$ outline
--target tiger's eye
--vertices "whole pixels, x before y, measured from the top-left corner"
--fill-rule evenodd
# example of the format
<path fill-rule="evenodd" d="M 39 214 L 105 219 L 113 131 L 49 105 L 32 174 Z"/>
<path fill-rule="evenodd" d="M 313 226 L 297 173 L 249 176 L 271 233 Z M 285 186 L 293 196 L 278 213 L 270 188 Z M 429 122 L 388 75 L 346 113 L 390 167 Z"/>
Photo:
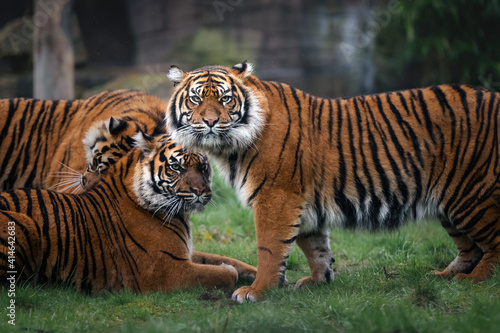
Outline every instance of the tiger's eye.
<path fill-rule="evenodd" d="M 220 100 L 221 102 L 225 104 L 226 103 L 230 102 L 232 98 L 230 97 L 232 96 L 223 96 Z"/>
<path fill-rule="evenodd" d="M 190 98 L 193 103 L 198 104 L 202 101 L 200 97 L 198 96 L 191 96 Z"/>
<path fill-rule="evenodd" d="M 180 165 L 176 163 L 172 164 L 170 164 L 170 168 L 174 171 L 179 171 L 180 169 Z"/>

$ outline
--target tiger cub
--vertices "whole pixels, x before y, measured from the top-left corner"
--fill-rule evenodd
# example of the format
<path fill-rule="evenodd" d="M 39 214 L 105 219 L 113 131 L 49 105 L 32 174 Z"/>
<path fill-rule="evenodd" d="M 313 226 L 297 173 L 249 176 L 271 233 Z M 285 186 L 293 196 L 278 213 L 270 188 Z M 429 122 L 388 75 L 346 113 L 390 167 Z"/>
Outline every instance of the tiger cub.
<path fill-rule="evenodd" d="M 112 117 L 106 120 L 100 122 L 94 123 L 84 136 L 83 141 L 83 149 L 87 163 L 87 167 L 83 173 L 78 172 L 72 176 L 68 176 L 65 181 L 57 184 L 62 185 L 70 188 L 74 188 L 73 192 L 80 193 L 93 187 L 107 171 L 109 167 L 115 163 L 132 149 L 134 142 L 133 137 L 139 132 L 149 135 L 137 125 L 136 120 L 126 116 L 121 118 L 116 118 Z M 155 127 L 152 137 L 161 133 L 165 133 L 165 129 L 160 127 Z"/>
<path fill-rule="evenodd" d="M 198 286 L 222 288 L 233 286 L 239 277 L 253 278 L 257 272 L 255 268 L 231 258 L 193 251 L 189 213 L 201 211 L 211 197 L 211 170 L 207 157 L 202 154 L 186 152 L 166 135 L 151 138 L 140 133 L 134 137 L 137 145 L 125 157 L 118 160 L 92 189 L 82 194 L 75 195 L 39 189 L 21 189 L 0 193 L 0 277 L 4 278 L 13 271 L 17 274 L 16 279 L 29 279 L 35 284 L 64 282 L 92 294 L 107 291 L 130 290 L 136 292 L 161 291 L 191 288 Z"/>
<path fill-rule="evenodd" d="M 457 246 L 459 255 L 442 271 L 434 273 L 440 276 L 484 281 L 498 264 L 500 253 L 500 94 L 481 88 L 475 88 L 464 85 L 445 85 L 350 98 L 326 99 L 316 97 L 282 83 L 262 81 L 252 75 L 252 66 L 245 62 L 232 67 L 208 66 L 186 73 L 174 65 L 167 74 L 176 86 L 166 113 L 167 129 L 176 141 L 187 147 L 204 149 L 214 157 L 222 173 L 238 194 L 241 201 L 254 209 L 258 254 L 258 274 L 252 285 L 238 288 L 232 297 L 239 302 L 256 299 L 267 289 L 284 280 L 287 259 L 293 244 L 297 243 L 307 257 L 312 275 L 299 280 L 296 285 L 314 284 L 332 281 L 334 277 L 328 231 L 332 227 L 379 229 L 397 227 L 407 220 L 436 215 Z"/>
<path fill-rule="evenodd" d="M 100 141 L 101 145 L 118 145 L 134 136 L 139 130 L 149 135 L 165 134 L 164 113 L 167 103 L 156 97 L 147 95 L 140 91 L 118 90 L 104 92 L 85 99 L 72 101 L 58 101 L 27 99 L 0 99 L 0 191 L 23 187 L 38 188 L 48 188 L 63 192 L 80 193 L 86 188 L 85 179 L 81 179 L 91 160 L 86 161 L 83 140 L 87 140 L 87 145 L 92 145 L 92 140 L 100 140 L 104 138 L 93 135 L 92 129 L 100 123 L 107 121 L 107 130 L 118 142 L 108 142 Z M 96 165 L 93 171 L 107 168 L 106 161 L 101 165 Z M 109 117 L 114 117 L 111 122 Z"/>

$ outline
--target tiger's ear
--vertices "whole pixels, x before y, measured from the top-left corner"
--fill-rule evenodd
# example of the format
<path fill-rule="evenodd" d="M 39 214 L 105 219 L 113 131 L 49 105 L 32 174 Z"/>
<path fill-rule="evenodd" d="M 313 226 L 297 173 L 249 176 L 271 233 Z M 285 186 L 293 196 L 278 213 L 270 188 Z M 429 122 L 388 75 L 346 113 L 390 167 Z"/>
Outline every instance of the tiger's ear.
<path fill-rule="evenodd" d="M 82 141 L 86 157 L 86 160 L 89 165 L 93 159 L 93 149 L 98 141 L 107 141 L 106 132 L 109 132 L 108 127 L 108 121 L 101 121 L 92 125 L 86 133 Z"/>
<path fill-rule="evenodd" d="M 173 82 L 174 86 L 180 83 L 187 75 L 187 73 L 186 73 L 178 67 L 174 65 L 172 65 L 169 70 L 167 74 L 167 77 Z"/>
<path fill-rule="evenodd" d="M 127 126 L 128 125 L 126 121 L 121 119 L 117 119 L 113 117 L 111 117 L 107 123 L 107 128 L 111 135 L 115 135 L 124 130 Z"/>
<path fill-rule="evenodd" d="M 154 137 L 142 132 L 143 131 L 139 131 L 139 132 L 131 138 L 134 140 L 134 146 L 139 148 L 145 157 L 150 157 L 154 151 L 156 147 L 156 143 L 154 141 Z"/>
<path fill-rule="evenodd" d="M 235 65 L 231 68 L 233 69 L 237 72 L 237 76 L 242 77 L 240 78 L 245 78 L 249 76 L 253 73 L 253 65 L 245 60 L 244 62 Z"/>

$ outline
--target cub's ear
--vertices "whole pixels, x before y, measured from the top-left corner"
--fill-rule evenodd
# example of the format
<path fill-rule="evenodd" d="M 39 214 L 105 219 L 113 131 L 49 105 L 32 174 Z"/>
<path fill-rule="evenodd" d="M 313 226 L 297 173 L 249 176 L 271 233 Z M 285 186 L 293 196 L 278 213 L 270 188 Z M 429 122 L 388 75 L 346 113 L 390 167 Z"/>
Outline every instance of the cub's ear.
<path fill-rule="evenodd" d="M 113 117 L 112 116 L 109 120 L 109 121 L 107 124 L 107 128 L 111 135 L 115 135 L 124 130 L 127 126 L 128 125 L 126 121 L 121 119 L 117 119 Z"/>
<path fill-rule="evenodd" d="M 86 160 L 88 164 L 91 164 L 93 159 L 93 150 L 95 146 L 98 141 L 107 141 L 109 134 L 108 126 L 109 127 L 108 121 L 101 121 L 92 125 L 86 133 L 84 138 L 82 140 L 83 145 L 86 156 Z"/>
<path fill-rule="evenodd" d="M 231 68 L 234 69 L 236 71 L 238 76 L 242 78 L 245 78 L 249 76 L 253 73 L 253 65 L 245 60 L 244 62 L 235 65 Z"/>
<path fill-rule="evenodd" d="M 132 138 L 134 142 L 134 146 L 139 148 L 145 157 L 150 157 L 151 155 L 154 151 L 156 147 L 156 143 L 154 141 L 154 137 L 142 132 L 143 131 L 139 131 L 137 134 L 132 137 Z"/>
<path fill-rule="evenodd" d="M 174 86 L 180 83 L 187 75 L 187 73 L 186 73 L 178 67 L 174 65 L 172 65 L 169 70 L 167 74 L 167 77 L 173 82 Z"/>

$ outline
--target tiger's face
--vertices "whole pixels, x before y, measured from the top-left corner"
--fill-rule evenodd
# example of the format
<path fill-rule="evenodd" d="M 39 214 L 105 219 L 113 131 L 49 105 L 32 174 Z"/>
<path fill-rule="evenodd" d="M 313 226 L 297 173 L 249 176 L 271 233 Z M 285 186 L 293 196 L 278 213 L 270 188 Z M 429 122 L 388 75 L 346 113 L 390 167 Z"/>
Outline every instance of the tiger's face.
<path fill-rule="evenodd" d="M 80 182 L 81 187 L 85 190 L 92 188 L 101 178 L 107 171 L 110 166 L 115 164 L 118 160 L 130 151 L 134 142 L 132 138 L 138 131 L 136 124 L 127 119 L 119 119 L 112 117 L 111 118 L 95 125 L 88 131 L 83 141 L 84 149 L 86 153 L 87 167 L 86 171 L 81 175 Z"/>
<path fill-rule="evenodd" d="M 207 156 L 200 153 L 188 153 L 182 147 L 178 145 L 167 135 L 152 137 L 139 133 L 134 138 L 142 154 L 141 161 L 137 164 L 133 187 L 139 203 L 145 209 L 154 213 L 160 213 L 165 220 L 178 214 L 198 212 L 202 211 L 211 198 L 211 189 L 212 171 Z"/>
<path fill-rule="evenodd" d="M 166 116 L 167 129 L 175 140 L 185 146 L 207 150 L 213 153 L 232 153 L 240 149 L 245 149 L 252 145 L 260 133 L 264 121 L 263 112 L 260 106 L 261 101 L 258 94 L 246 85 L 252 71 L 252 66 L 245 62 L 231 68 L 219 66 L 204 67 L 185 74 L 179 67 L 172 66 L 167 75 L 172 82 L 177 86 L 169 103 Z"/>

